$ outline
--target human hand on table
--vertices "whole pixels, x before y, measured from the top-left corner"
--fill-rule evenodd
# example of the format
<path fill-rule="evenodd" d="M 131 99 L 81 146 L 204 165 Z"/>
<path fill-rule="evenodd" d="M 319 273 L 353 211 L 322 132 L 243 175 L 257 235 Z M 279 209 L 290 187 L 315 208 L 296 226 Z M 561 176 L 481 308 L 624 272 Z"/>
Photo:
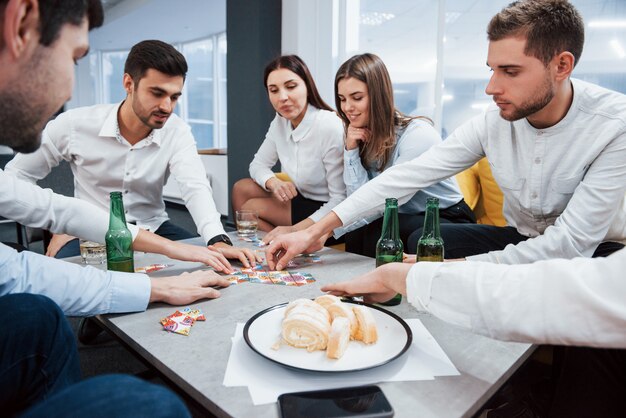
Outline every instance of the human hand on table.
<path fill-rule="evenodd" d="M 53 234 L 49 244 L 48 245 L 45 255 L 51 257 L 55 257 L 59 250 L 66 244 L 70 241 L 76 238 L 76 237 L 70 235 L 62 234 Z"/>
<path fill-rule="evenodd" d="M 269 245 L 265 251 L 266 260 L 271 270 L 283 270 L 286 266 L 288 262 L 296 256 L 302 253 L 312 253 L 321 249 L 326 239 L 326 234 L 321 239 L 317 239 L 314 235 L 310 233 L 309 228 L 305 230 L 278 236 Z"/>
<path fill-rule="evenodd" d="M 215 244 L 207 247 L 211 250 L 218 251 L 224 256 L 229 259 L 237 259 L 245 266 L 243 267 L 249 268 L 263 261 L 262 257 L 251 250 L 247 248 L 239 247 L 235 247 L 227 244 L 223 242 L 219 242 Z"/>
<path fill-rule="evenodd" d="M 276 177 L 272 177 L 267 181 L 265 185 L 268 190 L 272 193 L 275 198 L 281 202 L 287 202 L 296 197 L 298 193 L 294 183 L 292 182 L 287 182 L 280 180 Z"/>
<path fill-rule="evenodd" d="M 176 241 L 170 241 L 168 250 L 165 255 L 171 258 L 186 261 L 200 262 L 212 267 L 217 271 L 227 273 L 232 273 L 233 270 L 230 264 L 224 255 L 219 251 L 207 247 L 196 245 L 186 244 Z"/>
<path fill-rule="evenodd" d="M 297 229 L 293 226 L 278 226 L 264 236 L 262 240 L 264 243 L 268 244 L 273 241 L 273 240 L 279 236 L 294 232 L 297 232 Z"/>
<path fill-rule="evenodd" d="M 210 286 L 228 287 L 230 283 L 227 279 L 209 270 L 201 270 L 189 273 L 185 272 L 178 276 L 173 276 L 158 278 L 150 278 L 151 286 L 150 302 L 164 302 L 173 305 L 184 305 L 189 304 L 201 299 L 211 299 L 220 297 L 220 292 Z"/>
<path fill-rule="evenodd" d="M 365 302 L 373 303 L 384 302 L 389 300 L 399 293 L 406 296 L 406 276 L 413 265 L 404 263 L 389 263 L 379 267 L 368 273 L 354 278 L 348 281 L 322 286 L 321 290 L 337 296 L 363 296 Z"/>

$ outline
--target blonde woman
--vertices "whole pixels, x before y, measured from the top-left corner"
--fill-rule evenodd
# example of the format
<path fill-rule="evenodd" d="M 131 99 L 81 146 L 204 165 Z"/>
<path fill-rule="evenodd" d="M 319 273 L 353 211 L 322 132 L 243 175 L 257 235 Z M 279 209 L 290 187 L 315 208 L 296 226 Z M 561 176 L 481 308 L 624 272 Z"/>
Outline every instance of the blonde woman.
<path fill-rule="evenodd" d="M 339 115 L 343 121 L 345 132 L 344 165 L 344 178 L 348 196 L 389 167 L 414 159 L 442 140 L 428 118 L 407 116 L 396 109 L 394 105 L 392 84 L 386 67 L 379 57 L 369 52 L 351 57 L 338 70 L 335 79 L 335 100 Z M 400 235 L 407 252 L 415 252 L 415 248 L 407 248 L 407 241 L 410 234 L 423 226 L 426 198 L 437 197 L 440 203 L 440 221 L 444 223 L 472 223 L 476 221 L 471 210 L 465 203 L 455 180 L 450 177 L 421 190 L 413 195 L 410 200 L 399 207 Z M 382 218 L 377 214 L 359 220 L 335 231 L 336 237 L 346 232 L 346 251 L 374 257 L 376 243 L 380 236 L 382 227 Z"/>

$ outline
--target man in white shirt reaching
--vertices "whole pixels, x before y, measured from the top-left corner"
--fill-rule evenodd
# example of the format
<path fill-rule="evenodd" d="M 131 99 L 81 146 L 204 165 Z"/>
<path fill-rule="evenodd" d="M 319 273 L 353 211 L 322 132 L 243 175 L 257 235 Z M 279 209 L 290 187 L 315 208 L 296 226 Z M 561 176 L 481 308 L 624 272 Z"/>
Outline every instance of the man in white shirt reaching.
<path fill-rule="evenodd" d="M 486 156 L 504 196 L 503 210 L 508 227 L 465 224 L 447 224 L 440 226 L 447 257 L 507 264 L 526 263 L 544 259 L 604 255 L 621 248 L 622 244 L 602 242 L 626 239 L 624 200 L 626 185 L 626 96 L 569 77 L 581 56 L 584 40 L 584 22 L 576 9 L 565 0 L 527 0 L 515 2 L 491 19 L 488 29 L 489 46 L 487 64 L 493 73 L 485 91 L 496 102 L 486 112 L 458 128 L 444 141 L 415 159 L 387 170 L 346 199 L 317 223 L 302 231 L 278 237 L 266 250 L 269 266 L 281 270 L 294 255 L 319 248 L 321 239 L 338 227 L 349 224 L 359 217 L 382 210 L 386 197 L 397 197 L 402 204 L 418 190 L 458 173 Z M 409 241 L 408 252 L 415 252 L 419 229 Z"/>
<path fill-rule="evenodd" d="M 33 183 L 44 177 L 64 159 L 69 162 L 74 175 L 75 196 L 108 211 L 110 191 L 122 191 L 127 221 L 166 238 L 176 240 L 195 236 L 170 222 L 163 202 L 163 187 L 171 173 L 180 185 L 183 199 L 197 226 L 198 231 L 210 249 L 228 258 L 239 259 L 246 267 L 255 264 L 257 257 L 248 249 L 233 247 L 222 226 L 205 170 L 197 151 L 191 128 L 174 113 L 175 106 L 181 95 L 187 71 L 187 64 L 184 56 L 169 44 L 154 39 L 137 43 L 131 50 L 125 64 L 123 84 L 128 96 L 122 103 L 92 106 L 68 110 L 49 122 L 42 135 L 42 146 L 33 154 L 18 154 L 6 167 L 6 172 Z M 46 255 L 61 257 L 79 255 L 78 240 L 68 235 L 54 235 Z"/>

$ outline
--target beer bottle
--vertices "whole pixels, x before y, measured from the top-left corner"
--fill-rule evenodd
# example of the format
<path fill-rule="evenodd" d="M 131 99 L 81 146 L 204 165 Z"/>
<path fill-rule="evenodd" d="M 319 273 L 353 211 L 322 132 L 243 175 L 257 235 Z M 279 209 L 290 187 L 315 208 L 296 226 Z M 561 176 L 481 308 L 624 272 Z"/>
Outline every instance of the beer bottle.
<path fill-rule="evenodd" d="M 425 261 L 438 262 L 444 262 L 444 243 L 440 235 L 439 212 L 439 200 L 436 198 L 427 198 L 426 211 L 422 236 L 419 238 L 417 249 L 417 262 Z"/>
<path fill-rule="evenodd" d="M 400 238 L 399 233 L 398 206 L 397 198 L 387 198 L 386 200 L 382 231 L 381 236 L 376 245 L 376 267 L 392 262 L 402 262 L 403 252 L 403 244 Z M 397 305 L 401 303 L 402 298 L 402 294 L 398 294 L 393 298 L 386 302 L 381 303 L 382 305 L 391 306 Z"/>
<path fill-rule="evenodd" d="M 134 255 L 132 245 L 132 235 L 126 224 L 125 215 L 121 192 L 110 192 L 110 219 L 109 228 L 106 234 L 105 239 L 107 258 L 107 270 L 126 272 L 134 272 Z"/>

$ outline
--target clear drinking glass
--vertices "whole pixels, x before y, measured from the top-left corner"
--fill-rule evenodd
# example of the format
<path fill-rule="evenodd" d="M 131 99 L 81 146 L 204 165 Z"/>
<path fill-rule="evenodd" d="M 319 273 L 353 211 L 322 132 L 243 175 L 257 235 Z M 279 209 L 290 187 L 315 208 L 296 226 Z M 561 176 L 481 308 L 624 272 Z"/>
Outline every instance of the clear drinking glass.
<path fill-rule="evenodd" d="M 238 236 L 243 237 L 256 237 L 257 233 L 258 223 L 258 215 L 256 211 L 242 210 L 236 212 L 236 223 Z"/>
<path fill-rule="evenodd" d="M 82 260 L 83 264 L 103 264 L 106 260 L 106 248 L 105 244 L 95 242 L 86 240 L 80 240 L 80 253 Z"/>

